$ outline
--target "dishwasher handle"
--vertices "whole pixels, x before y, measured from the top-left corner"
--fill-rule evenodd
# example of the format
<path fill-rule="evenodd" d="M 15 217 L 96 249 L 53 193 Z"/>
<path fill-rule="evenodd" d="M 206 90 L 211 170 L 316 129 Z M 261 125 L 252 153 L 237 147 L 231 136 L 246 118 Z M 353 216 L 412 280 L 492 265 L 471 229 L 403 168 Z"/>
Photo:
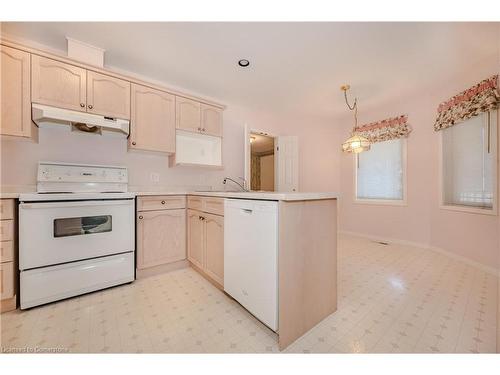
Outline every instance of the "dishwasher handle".
<path fill-rule="evenodd" d="M 241 208 L 241 211 L 246 214 L 250 214 L 249 215 L 253 213 L 253 210 L 251 209 Z"/>

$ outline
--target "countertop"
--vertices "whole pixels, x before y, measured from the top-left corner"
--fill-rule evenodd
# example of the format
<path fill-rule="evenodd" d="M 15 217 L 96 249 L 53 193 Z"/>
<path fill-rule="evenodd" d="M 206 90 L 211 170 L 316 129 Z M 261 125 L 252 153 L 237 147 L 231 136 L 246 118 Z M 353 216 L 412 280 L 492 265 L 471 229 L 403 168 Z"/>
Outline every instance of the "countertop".
<path fill-rule="evenodd" d="M 285 201 L 321 200 L 326 199 L 337 199 L 339 194 L 332 192 L 228 192 L 216 191 L 164 190 L 159 190 L 157 191 L 129 191 L 137 196 L 175 195 L 190 195 L 216 197 L 226 198 L 247 199 L 262 200 Z M 0 199 L 17 199 L 21 193 L 36 192 L 32 189 L 19 189 L 19 191 L 8 191 L 1 190 L 0 195 Z"/>
<path fill-rule="evenodd" d="M 247 199 L 264 200 L 287 201 L 321 200 L 326 199 L 338 199 L 338 194 L 331 192 L 260 192 L 190 192 L 189 195 L 208 196 L 215 197 L 232 198 Z"/>

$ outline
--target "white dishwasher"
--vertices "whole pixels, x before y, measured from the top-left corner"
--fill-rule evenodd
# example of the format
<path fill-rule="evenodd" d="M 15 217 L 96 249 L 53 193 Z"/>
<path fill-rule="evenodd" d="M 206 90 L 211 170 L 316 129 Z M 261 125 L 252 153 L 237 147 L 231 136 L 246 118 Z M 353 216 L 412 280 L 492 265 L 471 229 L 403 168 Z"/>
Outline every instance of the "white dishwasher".
<path fill-rule="evenodd" d="M 226 199 L 224 211 L 224 290 L 236 300 L 257 318 L 274 331 L 278 330 L 278 202 L 272 201 L 233 199 Z"/>

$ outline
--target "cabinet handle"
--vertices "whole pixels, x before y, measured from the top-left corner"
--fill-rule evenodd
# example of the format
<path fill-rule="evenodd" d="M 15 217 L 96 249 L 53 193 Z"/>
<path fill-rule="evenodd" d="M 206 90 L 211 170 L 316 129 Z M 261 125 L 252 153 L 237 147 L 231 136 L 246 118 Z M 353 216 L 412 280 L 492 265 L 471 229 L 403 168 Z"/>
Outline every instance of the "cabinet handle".
<path fill-rule="evenodd" d="M 199 131 L 201 131 L 201 128 L 199 127 L 196 129 Z"/>
<path fill-rule="evenodd" d="M 134 142 L 133 140 L 132 145 L 134 145 L 135 147 L 136 143 L 135 140 Z"/>
<path fill-rule="evenodd" d="M 83 109 L 85 106 L 85 104 L 84 103 L 80 103 L 80 105 Z"/>
<path fill-rule="evenodd" d="M 199 216 L 199 220 L 203 220 L 201 221 L 205 220 L 205 218 L 201 216 Z"/>
<path fill-rule="evenodd" d="M 161 200 L 161 204 L 165 204 L 165 203 L 164 199 L 162 202 Z"/>
<path fill-rule="evenodd" d="M 143 219 L 143 216 L 141 215 L 140 214 L 139 219 Z"/>
<path fill-rule="evenodd" d="M 91 109 L 93 108 L 93 105 L 88 105 L 88 108 Z"/>
<path fill-rule="evenodd" d="M 204 128 L 202 128 L 202 131 L 205 132 L 207 130 Z"/>

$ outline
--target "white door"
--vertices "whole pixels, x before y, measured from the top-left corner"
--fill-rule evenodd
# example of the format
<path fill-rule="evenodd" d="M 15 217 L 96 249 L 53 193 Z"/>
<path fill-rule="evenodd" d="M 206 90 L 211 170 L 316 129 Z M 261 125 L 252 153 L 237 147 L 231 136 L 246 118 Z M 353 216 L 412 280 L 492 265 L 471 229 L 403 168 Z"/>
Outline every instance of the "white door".
<path fill-rule="evenodd" d="M 275 183 L 275 190 L 281 192 L 294 192 L 298 191 L 298 136 L 278 136 L 274 146 L 276 147 L 275 154 L 276 158 L 275 167 L 276 168 L 275 175 L 276 176 Z"/>

